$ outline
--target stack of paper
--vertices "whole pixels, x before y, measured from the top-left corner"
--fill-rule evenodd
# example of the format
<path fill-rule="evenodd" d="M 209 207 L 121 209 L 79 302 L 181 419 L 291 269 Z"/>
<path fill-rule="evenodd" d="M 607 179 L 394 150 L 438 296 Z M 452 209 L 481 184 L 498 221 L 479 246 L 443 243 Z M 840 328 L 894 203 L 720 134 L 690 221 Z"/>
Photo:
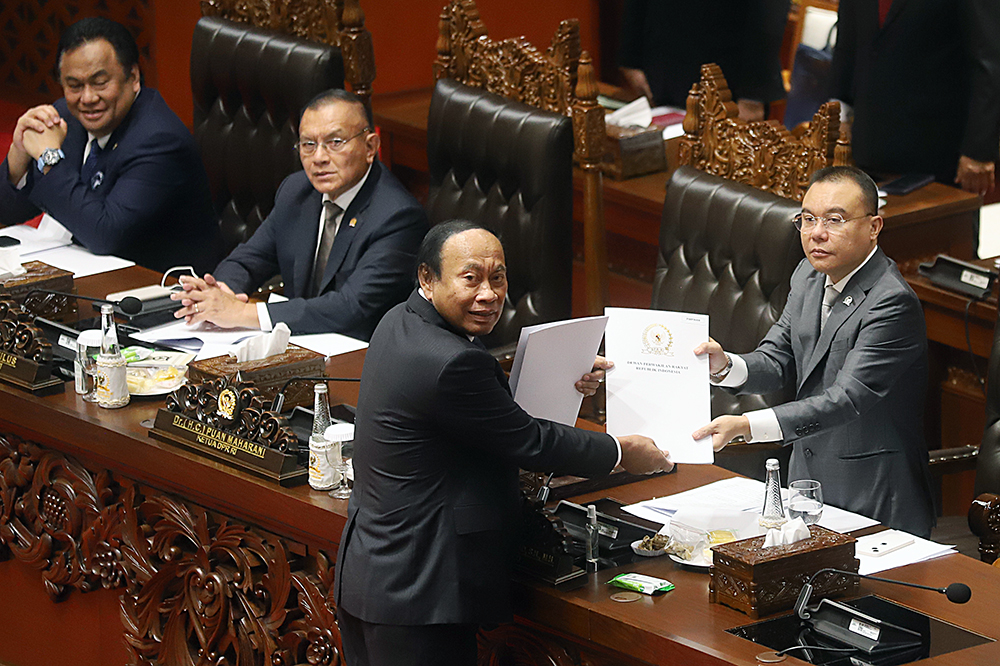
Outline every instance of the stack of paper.
<path fill-rule="evenodd" d="M 940 544 L 896 530 L 887 530 L 858 539 L 857 557 L 860 563 L 859 574 L 868 575 L 918 562 L 929 560 L 949 554 L 958 552 L 954 546 Z M 880 556 L 865 555 L 861 547 L 867 539 L 883 539 L 888 534 L 905 535 L 913 541 L 908 545 Z"/>

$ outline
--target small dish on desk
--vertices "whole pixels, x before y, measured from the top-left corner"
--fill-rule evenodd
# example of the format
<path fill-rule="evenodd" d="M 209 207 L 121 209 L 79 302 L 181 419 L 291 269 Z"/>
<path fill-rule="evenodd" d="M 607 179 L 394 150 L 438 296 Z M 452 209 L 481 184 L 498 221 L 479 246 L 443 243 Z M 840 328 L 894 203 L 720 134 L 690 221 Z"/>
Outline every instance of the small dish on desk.
<path fill-rule="evenodd" d="M 685 560 L 680 556 L 673 553 L 669 554 L 671 560 L 681 565 L 708 570 L 712 565 L 712 560 L 707 560 L 702 556 L 697 556 L 690 560 Z"/>
<path fill-rule="evenodd" d="M 134 397 L 152 397 L 165 396 L 186 383 L 185 368 L 180 368 L 169 366 L 161 368 L 128 367 L 126 375 L 130 395 Z"/>
<path fill-rule="evenodd" d="M 631 548 L 635 554 L 644 557 L 657 557 L 666 554 L 666 550 L 663 548 L 643 548 L 644 540 L 637 540 L 631 543 Z"/>

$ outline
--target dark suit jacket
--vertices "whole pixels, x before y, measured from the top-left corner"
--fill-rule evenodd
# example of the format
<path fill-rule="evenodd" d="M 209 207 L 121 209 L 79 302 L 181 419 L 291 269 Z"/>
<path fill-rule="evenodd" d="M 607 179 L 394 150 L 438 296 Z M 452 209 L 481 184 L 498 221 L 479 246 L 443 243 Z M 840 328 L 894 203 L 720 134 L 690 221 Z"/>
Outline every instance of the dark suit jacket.
<path fill-rule="evenodd" d="M 794 445 L 788 479 L 816 479 L 822 483 L 825 502 L 875 519 L 891 527 L 926 536 L 934 523 L 927 450 L 923 437 L 923 409 L 927 376 L 927 344 L 922 307 L 892 261 L 879 250 L 847 284 L 820 335 L 820 314 L 826 278 L 804 259 L 792 275 L 790 293 L 782 315 L 755 351 L 744 356 L 750 374 L 740 393 L 771 393 L 794 381 L 797 395 L 794 401 L 774 407 L 786 444 Z"/>
<path fill-rule="evenodd" d="M 995 0 L 894 0 L 882 29 L 878 25 L 877 0 L 840 0 L 838 36 L 834 53 L 831 96 L 854 105 L 855 118 L 852 130 L 852 151 L 858 166 L 879 173 L 933 173 L 941 182 L 952 183 L 960 154 L 982 161 L 996 161 L 1000 136 L 1000 3 Z"/>
<path fill-rule="evenodd" d="M 405 303 L 393 308 L 379 324 L 367 352 L 356 415 L 355 482 L 338 556 L 335 589 L 337 607 L 367 622 L 400 625 L 501 622 L 510 618 L 508 577 L 514 524 L 519 512 L 518 468 L 591 476 L 608 473 L 615 464 L 618 449 L 610 435 L 576 429 L 529 416 L 513 401 L 503 370 L 482 344 L 454 331 L 416 290 Z"/>
<path fill-rule="evenodd" d="M 69 127 L 62 148 L 66 156 L 44 176 L 32 166 L 25 186 L 20 192 L 9 182 L 6 159 L 0 169 L 0 225 L 18 224 L 46 211 L 73 233 L 74 239 L 93 253 L 117 255 L 160 272 L 177 265 L 192 265 L 200 274 L 212 268 L 222 256 L 222 242 L 217 218 L 212 207 L 207 177 L 192 136 L 156 90 L 143 88 L 122 123 L 116 128 L 98 159 L 99 181 L 82 182 L 80 175 L 88 134 L 81 124 L 69 113 L 64 99 L 54 103 Z"/>
<path fill-rule="evenodd" d="M 735 99 L 744 98 L 767 102 L 785 98 L 779 56 L 790 0 L 625 0 L 619 60 L 620 66 L 644 70 L 656 104 L 667 104 L 683 108 L 692 85 L 700 79 L 700 69 L 703 64 L 714 62 L 720 66 Z"/>
<path fill-rule="evenodd" d="M 312 298 L 310 282 L 317 242 L 322 195 L 315 190 L 302 170 L 288 176 L 279 187 L 272 212 L 250 239 L 236 248 L 217 268 L 214 275 L 237 292 L 252 292 L 277 274 L 282 276 L 289 301 L 267 306 L 273 323 L 284 322 L 296 334 L 334 332 L 368 341 L 382 316 L 394 305 L 405 300 L 414 283 L 416 252 L 428 228 L 426 215 L 419 204 L 389 171 L 376 161 L 353 202 L 344 213 L 326 266 L 320 296 Z"/>

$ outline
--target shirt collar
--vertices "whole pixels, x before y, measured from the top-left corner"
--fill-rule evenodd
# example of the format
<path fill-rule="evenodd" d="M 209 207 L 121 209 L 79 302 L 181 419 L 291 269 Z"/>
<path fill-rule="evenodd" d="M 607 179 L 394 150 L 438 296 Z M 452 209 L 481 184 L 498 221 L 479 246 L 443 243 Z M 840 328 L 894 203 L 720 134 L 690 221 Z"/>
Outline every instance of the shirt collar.
<path fill-rule="evenodd" d="M 342 211 L 346 211 L 356 197 L 366 181 L 371 171 L 371 164 L 369 164 L 364 176 L 353 186 L 335 199 L 331 199 L 328 194 L 323 194 L 322 201 L 324 204 L 331 201 L 337 205 Z"/>
<path fill-rule="evenodd" d="M 96 142 L 102 151 L 104 150 L 111 137 L 110 133 L 100 138 L 96 138 Z M 88 143 L 95 141 L 95 136 L 88 132 Z"/>
<path fill-rule="evenodd" d="M 864 267 L 876 252 L 878 249 L 877 243 L 876 245 L 862 263 L 858 266 L 842 279 L 835 283 L 833 283 L 830 277 L 826 275 L 825 286 L 832 286 L 838 293 L 842 293 L 847 284 L 854 275 Z"/>

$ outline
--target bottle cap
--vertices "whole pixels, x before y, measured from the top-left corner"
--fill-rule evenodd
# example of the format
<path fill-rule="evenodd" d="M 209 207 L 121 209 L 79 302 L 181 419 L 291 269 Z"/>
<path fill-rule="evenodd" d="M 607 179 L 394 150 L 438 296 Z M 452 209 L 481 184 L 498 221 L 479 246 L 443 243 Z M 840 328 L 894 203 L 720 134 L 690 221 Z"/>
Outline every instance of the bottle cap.
<path fill-rule="evenodd" d="M 767 459 L 765 464 L 767 470 L 778 470 L 780 466 L 778 459 L 774 458 L 769 458 L 771 459 Z"/>
<path fill-rule="evenodd" d="M 354 440 L 354 432 L 355 428 L 354 424 L 346 423 L 336 423 L 329 426 L 324 433 L 325 438 L 329 441 L 347 442 Z"/>

